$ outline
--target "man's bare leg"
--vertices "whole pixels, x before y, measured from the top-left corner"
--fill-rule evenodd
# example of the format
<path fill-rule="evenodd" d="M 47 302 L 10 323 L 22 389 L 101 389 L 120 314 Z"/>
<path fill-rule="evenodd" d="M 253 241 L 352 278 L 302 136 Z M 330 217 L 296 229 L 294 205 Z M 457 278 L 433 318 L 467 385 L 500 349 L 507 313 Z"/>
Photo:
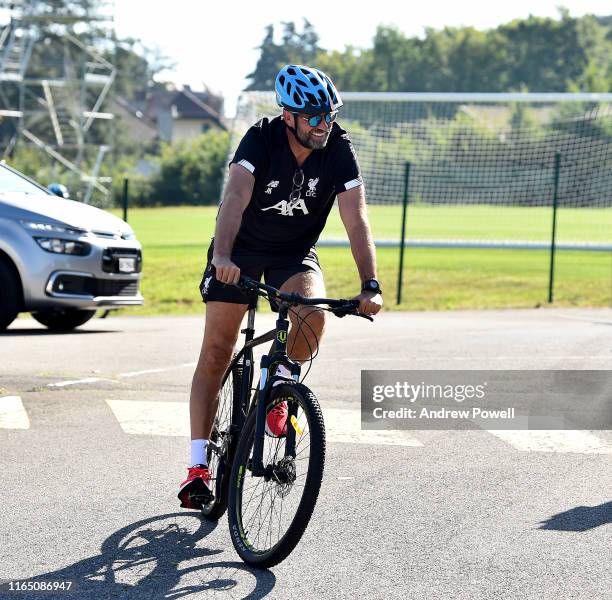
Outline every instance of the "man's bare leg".
<path fill-rule="evenodd" d="M 221 302 L 208 302 L 206 308 L 206 319 L 204 337 L 198 362 L 193 377 L 190 398 L 190 409 L 191 439 L 209 439 L 218 405 L 218 395 L 223 375 L 232 357 L 243 317 L 248 307 L 246 304 L 237 304 Z"/>
<path fill-rule="evenodd" d="M 290 357 L 299 362 L 307 360 L 315 353 L 325 328 L 325 312 L 314 308 L 302 306 L 290 311 L 291 326 L 287 346 L 287 350 Z M 289 278 L 281 287 L 281 291 L 289 293 L 296 292 L 307 297 L 325 297 L 325 287 L 322 277 L 317 273 L 311 271 L 303 273 L 298 273 Z"/>

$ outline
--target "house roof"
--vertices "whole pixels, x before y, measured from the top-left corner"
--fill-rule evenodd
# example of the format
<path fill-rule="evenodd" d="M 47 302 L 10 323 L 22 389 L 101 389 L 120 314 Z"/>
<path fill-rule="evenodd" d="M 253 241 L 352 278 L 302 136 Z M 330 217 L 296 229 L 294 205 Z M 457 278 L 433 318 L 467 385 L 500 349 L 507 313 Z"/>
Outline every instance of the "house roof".
<path fill-rule="evenodd" d="M 168 91 L 158 91 L 153 93 L 147 98 L 146 105 L 146 113 L 150 118 L 154 118 L 160 109 L 167 109 L 172 107 L 176 107 L 176 113 L 178 118 L 185 119 L 209 119 L 213 121 L 221 128 L 226 129 L 223 119 L 219 113 L 209 105 L 206 101 L 210 96 L 207 92 L 194 92 L 186 85 L 182 90 Z"/>
<path fill-rule="evenodd" d="M 110 102 L 115 104 L 124 114 L 127 114 L 136 119 L 146 126 L 157 131 L 157 126 L 154 120 L 145 114 L 137 107 L 132 104 L 122 96 L 114 95 L 109 98 Z"/>

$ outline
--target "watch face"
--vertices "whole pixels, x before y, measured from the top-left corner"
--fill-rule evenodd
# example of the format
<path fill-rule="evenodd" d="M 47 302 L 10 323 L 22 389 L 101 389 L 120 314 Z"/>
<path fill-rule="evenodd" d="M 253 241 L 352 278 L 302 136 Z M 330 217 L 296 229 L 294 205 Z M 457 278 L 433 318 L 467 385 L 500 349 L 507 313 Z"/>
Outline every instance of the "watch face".
<path fill-rule="evenodd" d="M 376 291 L 380 290 L 378 281 L 372 279 L 365 282 L 364 287 L 368 290 L 372 291 Z"/>

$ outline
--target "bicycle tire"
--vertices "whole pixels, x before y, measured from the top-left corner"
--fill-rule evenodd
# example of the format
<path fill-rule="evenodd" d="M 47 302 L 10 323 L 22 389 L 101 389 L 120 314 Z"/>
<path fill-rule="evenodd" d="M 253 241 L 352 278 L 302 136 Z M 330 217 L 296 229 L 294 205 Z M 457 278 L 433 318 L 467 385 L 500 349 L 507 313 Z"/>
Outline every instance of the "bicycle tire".
<path fill-rule="evenodd" d="M 261 568 L 268 568 L 281 562 L 290 554 L 299 542 L 312 516 L 318 497 L 323 476 L 325 457 L 325 430 L 322 412 L 315 396 L 306 386 L 296 383 L 276 385 L 272 390 L 267 405 L 267 410 L 285 398 L 288 402 L 295 401 L 302 410 L 309 429 L 310 441 L 307 471 L 303 488 L 295 513 L 284 534 L 270 548 L 254 548 L 253 541 L 249 537 L 251 533 L 243 524 L 243 496 L 245 481 L 255 479 L 248 477 L 249 459 L 253 445 L 256 420 L 256 410 L 252 411 L 247 420 L 238 444 L 231 473 L 229 491 L 228 520 L 232 542 L 240 557 L 248 564 Z M 282 487 L 277 483 L 272 481 L 272 486 Z M 264 466 L 267 458 L 264 452 Z M 270 511 L 271 524 L 273 511 Z M 281 500 L 281 518 L 283 505 Z"/>
<path fill-rule="evenodd" d="M 230 364 L 223 378 L 219 396 L 219 404 L 211 435 L 211 440 L 216 443 L 224 444 L 224 451 L 217 456 L 210 445 L 207 449 L 207 456 L 214 497 L 212 501 L 202 505 L 201 512 L 206 519 L 216 521 L 223 516 L 227 509 L 228 497 L 228 485 L 232 462 L 237 444 L 237 436 L 230 436 L 226 443 L 223 438 L 228 434 L 229 425 L 236 421 L 234 412 L 240 401 L 242 387 L 243 363 L 239 361 Z M 228 402 L 226 406 L 221 405 Z"/>

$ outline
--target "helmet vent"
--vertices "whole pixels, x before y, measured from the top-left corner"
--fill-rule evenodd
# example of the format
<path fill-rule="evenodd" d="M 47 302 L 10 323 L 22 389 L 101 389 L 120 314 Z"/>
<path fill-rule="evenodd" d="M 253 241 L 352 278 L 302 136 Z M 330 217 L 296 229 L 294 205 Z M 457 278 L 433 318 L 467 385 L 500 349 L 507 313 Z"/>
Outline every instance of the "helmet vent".
<path fill-rule="evenodd" d="M 297 79 L 296 81 L 300 86 L 304 87 L 308 87 L 310 85 L 307 82 L 301 79 Z"/>
<path fill-rule="evenodd" d="M 295 76 L 296 72 L 294 68 L 293 67 L 289 67 L 288 69 L 287 67 L 287 73 L 290 75 Z"/>
<path fill-rule="evenodd" d="M 316 97 L 312 94 L 308 92 L 304 92 L 306 98 L 310 104 L 317 105 L 319 104 L 319 102 Z"/>
<path fill-rule="evenodd" d="M 285 79 L 284 75 L 282 75 L 279 77 L 279 81 L 281 85 L 284 85 L 285 81 Z"/>
<path fill-rule="evenodd" d="M 329 94 L 332 99 L 333 103 L 337 101 L 336 95 L 330 84 L 328 82 L 327 87 L 326 85 Z"/>

